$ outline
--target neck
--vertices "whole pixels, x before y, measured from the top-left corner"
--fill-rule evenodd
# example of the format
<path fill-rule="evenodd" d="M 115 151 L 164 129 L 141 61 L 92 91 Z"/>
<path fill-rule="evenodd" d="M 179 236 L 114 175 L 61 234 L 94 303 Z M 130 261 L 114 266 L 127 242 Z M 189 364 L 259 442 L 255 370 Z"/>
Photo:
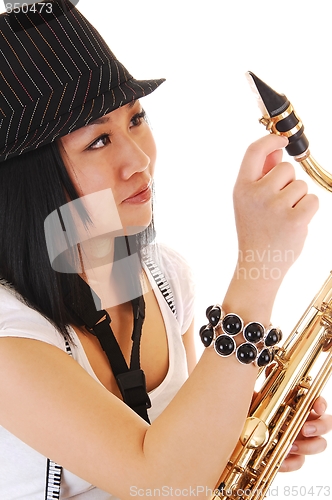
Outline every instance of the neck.
<path fill-rule="evenodd" d="M 82 270 L 81 277 L 86 281 L 99 297 L 101 301 L 103 310 L 109 305 L 107 304 L 109 300 L 114 301 L 108 298 L 112 296 L 112 289 L 110 285 L 113 265 L 114 245 L 114 239 L 110 238 L 108 234 L 108 237 L 102 236 L 87 240 L 81 243 L 79 247 L 79 253 Z"/>
<path fill-rule="evenodd" d="M 127 255 L 114 262 L 114 239 L 107 238 L 95 238 L 81 244 L 79 251 L 82 269 L 84 270 L 81 276 L 95 292 L 101 300 L 101 309 L 107 309 L 128 302 L 141 295 L 141 287 L 142 269 L 138 254 Z"/>

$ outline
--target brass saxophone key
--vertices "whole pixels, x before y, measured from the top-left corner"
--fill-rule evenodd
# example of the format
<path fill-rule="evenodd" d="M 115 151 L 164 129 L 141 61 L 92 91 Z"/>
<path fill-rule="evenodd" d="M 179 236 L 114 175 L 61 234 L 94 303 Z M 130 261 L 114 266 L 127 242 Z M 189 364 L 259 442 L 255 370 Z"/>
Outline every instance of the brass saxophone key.
<path fill-rule="evenodd" d="M 245 424 L 244 428 L 240 436 L 240 440 L 243 445 L 250 449 L 262 447 L 268 441 L 269 437 L 269 433 L 266 423 L 256 417 L 248 417 Z"/>

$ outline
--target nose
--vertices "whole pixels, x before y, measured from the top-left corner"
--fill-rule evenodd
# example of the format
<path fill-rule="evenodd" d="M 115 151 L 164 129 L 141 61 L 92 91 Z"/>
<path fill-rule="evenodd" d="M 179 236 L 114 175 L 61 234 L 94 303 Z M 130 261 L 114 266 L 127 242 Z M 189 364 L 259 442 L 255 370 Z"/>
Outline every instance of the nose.
<path fill-rule="evenodd" d="M 148 168 L 150 164 L 150 158 L 145 150 L 144 145 L 138 139 L 127 134 L 120 142 L 119 146 L 119 154 L 118 158 L 120 167 L 121 176 L 123 180 L 127 180 L 133 175 L 138 172 L 142 172 Z"/>

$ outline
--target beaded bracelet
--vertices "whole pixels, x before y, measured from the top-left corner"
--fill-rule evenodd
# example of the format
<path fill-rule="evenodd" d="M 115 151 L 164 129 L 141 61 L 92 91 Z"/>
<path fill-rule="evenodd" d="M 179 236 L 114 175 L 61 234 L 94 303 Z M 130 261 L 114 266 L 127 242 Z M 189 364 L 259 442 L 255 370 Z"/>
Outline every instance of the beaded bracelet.
<path fill-rule="evenodd" d="M 253 362 L 260 367 L 266 366 L 273 362 L 274 358 L 274 347 L 282 338 L 282 333 L 280 329 L 272 327 L 265 329 L 263 325 L 258 322 L 251 322 L 245 325 L 242 319 L 237 314 L 231 313 L 225 315 L 222 309 L 219 305 L 207 307 L 206 314 L 209 324 L 203 325 L 200 330 L 200 335 L 203 345 L 207 347 L 213 344 L 214 348 L 218 355 L 226 358 L 235 352 L 237 360 L 244 364 L 249 364 Z M 233 337 L 243 332 L 245 341 L 237 347 Z M 221 334 L 216 333 L 217 328 L 222 330 Z"/>

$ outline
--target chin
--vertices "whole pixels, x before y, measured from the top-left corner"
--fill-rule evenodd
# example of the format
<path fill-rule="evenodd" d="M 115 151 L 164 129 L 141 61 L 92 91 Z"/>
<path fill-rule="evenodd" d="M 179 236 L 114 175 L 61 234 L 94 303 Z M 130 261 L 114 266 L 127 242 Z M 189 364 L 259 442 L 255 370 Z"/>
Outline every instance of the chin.
<path fill-rule="evenodd" d="M 141 210 L 137 207 L 134 214 L 130 214 L 132 216 L 128 216 L 129 214 L 126 214 L 126 216 L 122 216 L 120 213 L 120 219 L 126 235 L 131 235 L 136 234 L 143 231 L 151 224 L 152 220 L 152 211 L 150 206 L 147 211 L 146 206 L 145 210 Z"/>
<path fill-rule="evenodd" d="M 129 236 L 137 234 L 144 231 L 150 225 L 151 221 L 150 219 L 150 222 L 145 224 L 139 224 L 135 225 L 131 224 L 132 225 L 124 225 L 123 227 L 124 231 L 124 235 Z"/>

